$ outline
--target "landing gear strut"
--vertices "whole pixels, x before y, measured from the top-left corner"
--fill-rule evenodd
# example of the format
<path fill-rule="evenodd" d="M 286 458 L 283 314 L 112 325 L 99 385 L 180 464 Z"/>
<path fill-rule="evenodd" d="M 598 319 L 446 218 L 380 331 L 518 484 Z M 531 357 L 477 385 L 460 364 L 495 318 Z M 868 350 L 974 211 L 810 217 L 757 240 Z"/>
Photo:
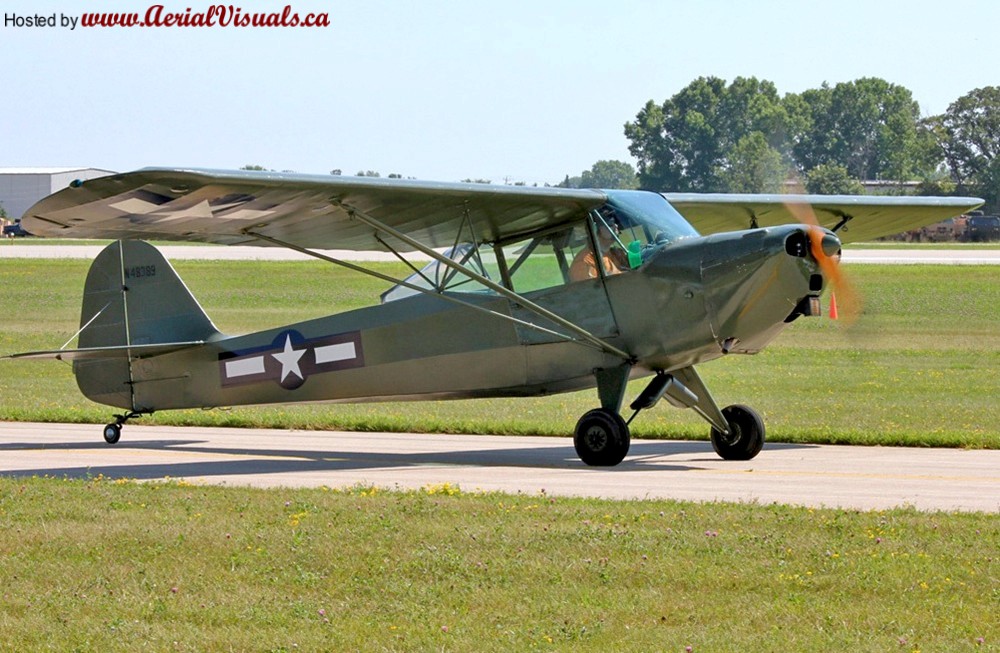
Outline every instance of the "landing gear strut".
<path fill-rule="evenodd" d="M 130 411 L 127 413 L 114 415 L 115 421 L 104 426 L 103 436 L 107 444 L 112 445 L 118 442 L 121 436 L 122 429 L 126 421 L 131 418 L 141 416 L 141 412 Z"/>
<path fill-rule="evenodd" d="M 725 460 L 745 461 L 754 458 L 763 448 L 765 437 L 765 426 L 759 414 L 747 406 L 736 404 L 720 410 L 692 365 L 668 373 L 659 371 L 630 406 L 634 412 L 627 422 L 621 417 L 620 412 L 631 368 L 628 364 L 617 367 L 597 370 L 595 374 L 602 407 L 588 412 L 581 417 L 577 424 L 574 436 L 574 446 L 581 461 L 592 466 L 613 466 L 619 464 L 628 452 L 630 444 L 629 424 L 639 412 L 653 407 L 662 399 L 679 408 L 690 408 L 711 424 L 711 442 L 716 453 Z"/>

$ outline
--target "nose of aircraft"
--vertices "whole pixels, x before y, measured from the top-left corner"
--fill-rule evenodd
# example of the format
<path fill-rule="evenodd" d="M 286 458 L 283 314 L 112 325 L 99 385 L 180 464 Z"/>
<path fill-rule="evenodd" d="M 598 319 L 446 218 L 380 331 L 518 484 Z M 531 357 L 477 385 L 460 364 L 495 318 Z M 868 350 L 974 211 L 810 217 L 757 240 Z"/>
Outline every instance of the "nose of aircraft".
<path fill-rule="evenodd" d="M 724 351 L 752 352 L 758 350 L 775 336 L 797 315 L 815 315 L 809 298 L 815 298 L 832 278 L 827 269 L 835 266 L 842 243 L 834 233 L 824 229 L 799 225 L 786 226 L 716 235 L 705 249 L 703 273 L 707 289 L 707 303 L 713 326 Z"/>
<path fill-rule="evenodd" d="M 797 227 L 784 236 L 784 248 L 786 253 L 794 257 L 806 258 L 810 257 L 818 263 L 822 263 L 822 259 L 826 258 L 839 257 L 841 250 L 841 240 L 831 231 L 818 227 Z"/>
<path fill-rule="evenodd" d="M 835 234 L 829 231 L 824 229 L 820 241 L 820 248 L 825 256 L 830 257 L 839 256 L 841 252 L 841 242 Z"/>

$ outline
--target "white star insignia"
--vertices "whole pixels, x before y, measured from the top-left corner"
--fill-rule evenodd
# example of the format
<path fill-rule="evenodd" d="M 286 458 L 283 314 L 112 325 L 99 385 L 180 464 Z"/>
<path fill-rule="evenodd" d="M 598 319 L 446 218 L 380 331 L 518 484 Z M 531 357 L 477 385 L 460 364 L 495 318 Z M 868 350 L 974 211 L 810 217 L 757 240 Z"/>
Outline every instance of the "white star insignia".
<path fill-rule="evenodd" d="M 283 351 L 279 353 L 270 354 L 281 363 L 282 367 L 280 381 L 284 381 L 289 374 L 295 374 L 298 378 L 303 379 L 299 365 L 299 361 L 306 351 L 305 349 L 301 350 L 293 350 L 291 342 L 290 335 L 286 335 L 286 339 Z"/>

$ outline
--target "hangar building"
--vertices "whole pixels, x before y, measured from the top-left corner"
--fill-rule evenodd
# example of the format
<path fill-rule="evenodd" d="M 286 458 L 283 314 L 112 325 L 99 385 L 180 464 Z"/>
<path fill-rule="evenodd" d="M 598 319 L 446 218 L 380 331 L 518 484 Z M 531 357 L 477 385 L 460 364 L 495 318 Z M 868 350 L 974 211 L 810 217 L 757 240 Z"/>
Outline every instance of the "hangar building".
<path fill-rule="evenodd" d="M 10 221 L 20 218 L 26 210 L 37 201 L 50 194 L 68 187 L 71 182 L 77 179 L 85 180 L 115 174 L 113 171 L 93 168 L 65 167 L 29 168 L 0 168 L 0 203 Z"/>

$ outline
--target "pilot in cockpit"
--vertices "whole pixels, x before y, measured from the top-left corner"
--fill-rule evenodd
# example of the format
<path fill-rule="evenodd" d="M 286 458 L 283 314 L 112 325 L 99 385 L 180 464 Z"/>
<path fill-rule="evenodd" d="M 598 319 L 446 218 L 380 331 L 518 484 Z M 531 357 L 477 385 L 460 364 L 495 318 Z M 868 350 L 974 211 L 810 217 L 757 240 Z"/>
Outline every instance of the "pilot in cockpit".
<path fill-rule="evenodd" d="M 601 218 L 598 222 L 598 248 L 601 254 L 601 260 L 606 274 L 611 275 L 616 274 L 629 270 L 628 257 L 625 251 L 619 245 L 618 235 L 622 230 L 613 210 L 609 212 L 602 212 Z M 571 281 L 578 281 L 597 278 L 600 274 L 597 265 L 597 259 L 592 249 L 589 245 L 581 250 L 574 258 L 569 269 L 569 276 Z"/>

